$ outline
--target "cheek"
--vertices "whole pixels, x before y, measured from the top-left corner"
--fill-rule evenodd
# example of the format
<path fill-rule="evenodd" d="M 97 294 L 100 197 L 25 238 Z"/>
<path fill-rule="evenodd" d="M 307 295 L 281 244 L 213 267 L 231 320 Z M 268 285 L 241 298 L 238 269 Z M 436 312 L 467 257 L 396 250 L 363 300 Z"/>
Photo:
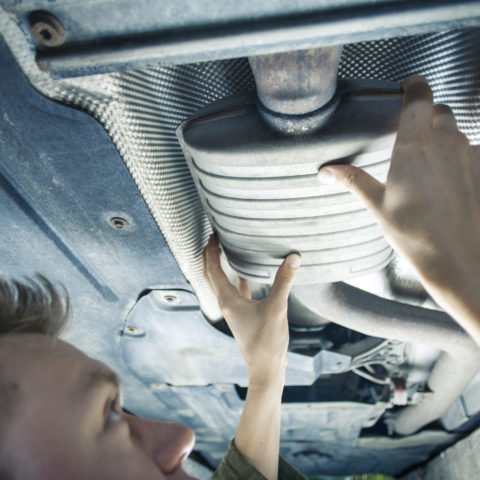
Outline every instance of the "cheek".
<path fill-rule="evenodd" d="M 164 480 L 165 477 L 150 458 L 143 451 L 132 445 L 130 448 L 109 448 L 107 452 L 103 448 L 103 453 L 96 456 L 90 464 L 89 474 L 82 477 L 91 480 L 103 480 L 107 479 L 124 480 Z"/>

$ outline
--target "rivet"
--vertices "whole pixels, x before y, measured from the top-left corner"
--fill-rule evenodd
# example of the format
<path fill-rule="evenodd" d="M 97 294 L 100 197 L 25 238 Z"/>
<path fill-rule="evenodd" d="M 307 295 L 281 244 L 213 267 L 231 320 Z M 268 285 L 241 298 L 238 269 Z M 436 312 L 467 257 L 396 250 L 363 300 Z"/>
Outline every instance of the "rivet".
<path fill-rule="evenodd" d="M 63 25 L 52 15 L 46 12 L 33 12 L 30 16 L 30 22 L 32 33 L 39 44 L 49 47 L 54 47 L 62 45 L 64 42 L 66 37 Z"/>
<path fill-rule="evenodd" d="M 334 367 L 335 370 L 338 371 L 343 369 L 343 363 L 341 362 L 337 362 Z"/>
<path fill-rule="evenodd" d="M 163 296 L 163 298 L 167 303 L 174 304 L 179 303 L 179 298 L 175 295 L 171 294 L 167 294 Z"/>
<path fill-rule="evenodd" d="M 192 410 L 188 409 L 181 409 L 177 410 L 177 413 L 183 416 L 188 417 L 192 417 L 194 416 L 194 412 Z"/>
<path fill-rule="evenodd" d="M 151 384 L 152 389 L 157 390 L 163 390 L 167 388 L 167 385 L 164 383 L 155 383 Z"/>
<path fill-rule="evenodd" d="M 125 335 L 133 337 L 140 337 L 145 335 L 145 332 L 142 330 L 134 326 L 126 326 L 124 330 L 124 335 Z"/>
<path fill-rule="evenodd" d="M 113 228 L 120 229 L 124 229 L 128 227 L 129 226 L 129 222 L 125 219 L 121 217 L 113 217 L 109 219 L 109 223 Z"/>

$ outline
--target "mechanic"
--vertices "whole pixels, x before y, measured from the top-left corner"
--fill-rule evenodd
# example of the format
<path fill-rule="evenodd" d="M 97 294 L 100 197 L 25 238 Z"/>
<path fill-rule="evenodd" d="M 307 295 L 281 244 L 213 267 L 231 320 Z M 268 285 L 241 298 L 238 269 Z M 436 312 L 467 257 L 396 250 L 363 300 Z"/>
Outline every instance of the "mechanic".
<path fill-rule="evenodd" d="M 190 478 L 182 471 L 181 463 L 193 447 L 194 434 L 187 426 L 138 418 L 122 411 L 118 381 L 114 373 L 102 363 L 88 357 L 69 344 L 56 338 L 65 320 L 68 307 L 45 278 L 36 283 L 0 282 L 0 480 L 79 480 L 141 480 Z M 404 82 L 404 104 L 387 182 L 384 186 L 360 169 L 344 165 L 329 166 L 319 170 L 319 182 L 340 184 L 362 199 L 378 221 L 391 245 L 411 262 L 429 293 L 480 344 L 480 248 L 480 148 L 470 145 L 465 136 L 459 132 L 452 111 L 444 105 L 434 105 L 431 91 L 425 79 L 415 75 Z M 240 278 L 238 289 L 231 285 L 220 267 L 220 252 L 216 238 L 212 236 L 203 255 L 205 276 L 217 298 L 246 363 L 249 376 L 249 389 L 236 436 L 215 475 L 214 479 L 303 479 L 301 475 L 279 457 L 281 397 L 284 384 L 288 342 L 287 298 L 300 264 L 300 256 L 293 253 L 281 264 L 268 298 L 261 301 L 251 301 L 247 282 Z"/>

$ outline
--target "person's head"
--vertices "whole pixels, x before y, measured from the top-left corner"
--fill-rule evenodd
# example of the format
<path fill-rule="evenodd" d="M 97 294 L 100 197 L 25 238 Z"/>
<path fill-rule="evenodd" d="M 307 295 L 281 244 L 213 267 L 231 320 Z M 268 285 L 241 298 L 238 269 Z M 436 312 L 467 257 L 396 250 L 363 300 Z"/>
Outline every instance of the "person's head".
<path fill-rule="evenodd" d="M 182 471 L 181 464 L 194 445 L 194 433 L 185 425 L 147 420 L 129 415 L 122 411 L 119 399 L 119 387 L 117 377 L 106 365 L 87 356 L 71 345 L 57 338 L 67 318 L 68 302 L 66 295 L 62 298 L 45 278 L 39 277 L 37 281 L 19 282 L 0 280 L 0 480 L 81 480 L 153 480 L 190 478 Z"/>

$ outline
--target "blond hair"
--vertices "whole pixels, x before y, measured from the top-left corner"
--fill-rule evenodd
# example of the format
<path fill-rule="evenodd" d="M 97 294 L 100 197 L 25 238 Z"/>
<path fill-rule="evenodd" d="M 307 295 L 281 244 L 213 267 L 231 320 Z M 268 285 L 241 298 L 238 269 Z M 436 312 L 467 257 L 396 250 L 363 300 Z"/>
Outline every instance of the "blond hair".
<path fill-rule="evenodd" d="M 43 276 L 37 275 L 34 279 L 30 278 L 23 282 L 16 280 L 0 280 L 0 336 L 12 333 L 37 333 L 57 337 L 66 324 L 70 308 L 68 296 L 63 288 L 63 295 L 59 294 L 51 282 Z"/>
<path fill-rule="evenodd" d="M 42 334 L 53 337 L 58 337 L 67 322 L 70 308 L 69 298 L 65 290 L 60 295 L 52 283 L 43 276 L 38 275 L 34 278 L 29 278 L 24 281 L 0 279 L 0 339 L 10 334 L 18 334 L 33 333 Z M 2 378 L 4 372 L 0 369 L 0 420 L 8 417 L 8 415 L 15 403 L 11 397 L 9 389 Z M 0 454 L 0 480 L 13 480 L 17 478 L 9 461 Z"/>

